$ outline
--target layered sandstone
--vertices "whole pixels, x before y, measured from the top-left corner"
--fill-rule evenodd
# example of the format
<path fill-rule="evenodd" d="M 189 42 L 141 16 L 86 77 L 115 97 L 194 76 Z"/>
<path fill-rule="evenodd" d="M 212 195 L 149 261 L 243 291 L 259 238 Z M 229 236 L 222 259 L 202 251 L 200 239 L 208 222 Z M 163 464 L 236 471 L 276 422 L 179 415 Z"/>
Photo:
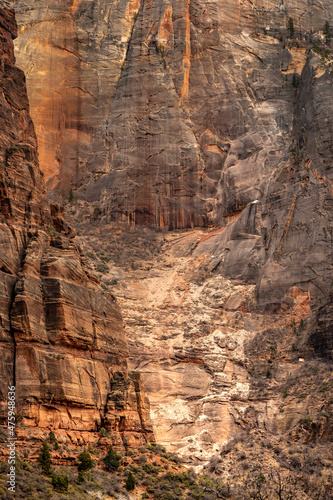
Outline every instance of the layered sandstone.
<path fill-rule="evenodd" d="M 103 292 L 96 277 L 87 270 L 84 253 L 75 239 L 75 231 L 63 220 L 63 207 L 56 204 L 50 206 L 47 201 L 44 181 L 38 162 L 36 137 L 30 116 L 24 74 L 15 65 L 13 41 L 16 35 L 15 11 L 0 7 L 1 48 L 0 59 L 0 103 L 1 219 L 0 236 L 1 285 L 1 421 L 5 421 L 7 411 L 6 402 L 7 386 L 16 385 L 16 409 L 26 430 L 18 431 L 21 438 L 42 437 L 53 428 L 62 441 L 85 442 L 95 438 L 91 436 L 103 427 L 110 432 L 111 439 L 119 446 L 132 446 L 152 438 L 148 401 L 138 374 L 128 374 L 126 358 L 128 351 L 119 308 L 113 296 Z"/>

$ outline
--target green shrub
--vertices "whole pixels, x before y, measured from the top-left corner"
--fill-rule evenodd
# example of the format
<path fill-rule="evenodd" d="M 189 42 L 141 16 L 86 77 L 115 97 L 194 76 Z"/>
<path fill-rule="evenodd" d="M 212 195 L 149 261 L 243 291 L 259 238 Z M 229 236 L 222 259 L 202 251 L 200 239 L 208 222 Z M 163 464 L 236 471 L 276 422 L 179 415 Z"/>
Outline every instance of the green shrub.
<path fill-rule="evenodd" d="M 85 481 L 85 480 L 84 476 L 83 471 L 79 471 L 78 475 L 77 484 L 80 484 Z"/>
<path fill-rule="evenodd" d="M 50 443 L 52 443 L 54 445 L 54 449 L 57 450 L 59 449 L 59 445 L 56 437 L 53 431 L 50 431 L 49 435 L 49 439 Z"/>
<path fill-rule="evenodd" d="M 77 461 L 78 471 L 86 471 L 94 467 L 95 464 L 87 450 L 84 450 L 79 456 Z"/>
<path fill-rule="evenodd" d="M 64 492 L 68 490 L 69 482 L 69 477 L 66 475 L 53 475 L 52 478 L 52 484 L 54 488 L 55 489 L 59 491 Z"/>
<path fill-rule="evenodd" d="M 17 152 L 22 151 L 22 147 L 19 145 L 12 145 L 8 150 L 8 155 L 10 155 L 14 153 L 15 152 Z"/>
<path fill-rule="evenodd" d="M 100 436 L 101 437 L 105 437 L 107 436 L 107 432 L 105 428 L 103 427 L 102 427 L 99 432 Z"/>
<path fill-rule="evenodd" d="M 125 485 L 125 486 L 128 491 L 131 491 L 135 489 L 135 478 L 132 472 L 130 471 L 127 478 Z"/>
<path fill-rule="evenodd" d="M 103 273 L 108 270 L 108 267 L 106 265 L 102 264 L 99 264 L 96 266 L 96 270 L 101 273 Z"/>

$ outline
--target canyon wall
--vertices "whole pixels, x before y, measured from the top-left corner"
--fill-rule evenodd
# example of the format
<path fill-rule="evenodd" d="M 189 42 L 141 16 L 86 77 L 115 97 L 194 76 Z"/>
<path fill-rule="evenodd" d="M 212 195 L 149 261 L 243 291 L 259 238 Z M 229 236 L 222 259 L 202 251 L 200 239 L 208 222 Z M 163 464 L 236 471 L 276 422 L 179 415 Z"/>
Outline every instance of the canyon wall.
<path fill-rule="evenodd" d="M 43 175 L 38 165 L 37 142 L 29 112 L 24 73 L 15 66 L 13 40 L 17 35 L 14 11 L 0 6 L 0 219 L 0 243 L 1 409 L 1 423 L 5 423 L 7 412 L 7 386 L 16 385 L 16 412 L 23 426 L 16 431 L 20 439 L 42 439 L 52 428 L 61 442 L 85 443 L 99 439 L 98 431 L 103 427 L 109 431 L 109 440 L 119 448 L 135 446 L 153 438 L 149 414 L 149 405 L 138 374 L 128 372 L 126 359 L 128 351 L 120 310 L 113 296 L 103 291 L 96 276 L 88 271 L 83 251 L 75 239 L 75 232 L 63 219 L 63 207 L 57 204 L 48 205 Z"/>
<path fill-rule="evenodd" d="M 217 237 L 210 249 L 200 246 L 196 252 L 215 254 L 214 266 L 223 276 L 256 282 L 259 307 L 278 307 L 284 294 L 294 285 L 303 287 L 316 296 L 326 295 L 331 281 L 332 187 L 332 125 L 331 121 L 332 79 L 330 50 L 325 54 L 323 30 L 332 13 L 332 1 L 257 2 L 184 0 L 124 1 L 35 2 L 32 7 L 19 0 L 14 3 L 20 27 L 16 48 L 18 63 L 27 75 L 29 97 L 39 142 L 40 160 L 50 188 L 56 188 L 66 199 L 72 185 L 78 196 L 92 203 L 98 216 L 108 220 L 173 229 L 226 224 L 229 216 L 236 214 L 240 217 L 222 236 Z M 294 34 L 287 26 L 292 19 Z"/>
<path fill-rule="evenodd" d="M 110 250 L 109 258 L 117 268 L 104 271 L 109 281 L 120 278 L 114 292 L 120 297 L 129 344 L 131 367 L 142 372 L 149 391 L 158 440 L 201 461 L 238 432 L 255 425 L 274 433 L 296 433 L 303 415 L 311 415 L 322 438 L 331 436 L 330 412 L 329 400 L 319 388 L 330 382 L 326 364 L 316 366 L 315 355 L 328 361 L 332 353 L 331 286 L 333 276 L 332 235 L 333 228 L 332 141 L 332 51 L 323 34 L 324 22 L 332 20 L 333 0 L 285 1 L 192 0 L 88 1 L 25 2 L 13 1 L 20 27 L 16 45 L 18 64 L 26 72 L 29 97 L 39 143 L 41 167 L 52 195 L 68 200 L 71 185 L 80 201 L 67 209 L 75 214 L 73 221 L 82 232 L 82 243 L 87 235 L 105 252 L 109 244 L 144 226 L 141 260 L 136 262 L 136 243 L 131 239 L 129 249 Z M 164 230 L 202 228 L 183 234 L 160 233 L 162 254 L 148 255 L 149 242 L 146 225 Z"/>
<path fill-rule="evenodd" d="M 67 196 L 70 185 L 80 189 L 78 195 L 97 203 L 111 220 L 124 220 L 134 224 L 148 224 L 172 229 L 219 223 L 222 216 L 261 196 L 267 183 L 267 179 L 277 168 L 282 152 L 289 146 L 296 92 L 292 84 L 301 73 L 307 57 L 305 48 L 286 47 L 289 17 L 293 20 L 296 37 L 309 40 L 312 33 L 322 32 L 326 20 L 331 18 L 332 0 L 302 2 L 298 1 L 182 0 L 111 0 L 69 0 L 52 2 L 36 1 L 32 6 L 21 0 L 12 1 L 20 27 L 16 48 L 19 65 L 27 75 L 29 97 L 39 142 L 41 167 L 48 180 L 48 186 Z"/>

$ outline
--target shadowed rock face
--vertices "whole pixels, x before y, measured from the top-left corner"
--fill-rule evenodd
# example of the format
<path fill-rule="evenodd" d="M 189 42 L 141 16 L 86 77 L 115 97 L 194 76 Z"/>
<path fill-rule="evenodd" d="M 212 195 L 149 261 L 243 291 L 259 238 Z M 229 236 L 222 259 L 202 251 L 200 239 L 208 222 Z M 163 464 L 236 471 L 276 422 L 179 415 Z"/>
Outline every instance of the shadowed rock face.
<path fill-rule="evenodd" d="M 89 273 L 82 250 L 74 238 L 76 232 L 63 221 L 63 207 L 47 204 L 44 181 L 38 165 L 36 137 L 30 116 L 23 72 L 15 67 L 12 38 L 16 36 L 14 11 L 0 7 L 0 263 L 1 421 L 7 417 L 7 386 L 16 385 L 17 410 L 26 426 L 25 438 L 41 437 L 52 428 L 64 439 L 89 441 L 91 433 L 104 426 L 110 430 L 113 441 L 119 446 L 134 446 L 152 437 L 148 403 L 138 374 L 128 374 L 126 359 L 128 352 L 119 308 L 112 296 L 103 292 L 95 276 Z"/>
<path fill-rule="evenodd" d="M 309 344 L 314 350 L 317 355 L 328 360 L 333 361 L 333 294 L 331 293 L 328 298 L 326 304 L 319 309 L 317 314 L 314 328 L 309 340 Z"/>

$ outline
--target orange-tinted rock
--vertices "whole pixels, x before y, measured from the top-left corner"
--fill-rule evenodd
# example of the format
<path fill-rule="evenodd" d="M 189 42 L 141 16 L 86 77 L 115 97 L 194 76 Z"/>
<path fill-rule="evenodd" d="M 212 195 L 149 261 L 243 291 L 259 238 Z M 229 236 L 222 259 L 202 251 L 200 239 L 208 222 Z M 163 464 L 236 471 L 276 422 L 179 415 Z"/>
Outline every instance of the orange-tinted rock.
<path fill-rule="evenodd" d="M 322 7 L 314 3 L 306 5 L 300 0 L 289 2 L 240 2 L 233 0 L 190 0 L 123 0 L 106 2 L 102 0 L 74 2 L 67 0 L 60 3 L 38 0 L 28 7 L 24 0 L 14 0 L 20 26 L 17 48 L 19 64 L 27 73 L 29 94 L 39 142 L 41 164 L 51 186 L 67 196 L 70 184 L 80 188 L 78 195 L 99 205 L 101 212 L 111 221 L 124 221 L 132 224 L 174 228 L 219 224 L 222 218 L 261 196 L 278 166 L 283 150 L 289 151 L 295 101 L 295 89 L 307 57 L 305 48 L 297 48 L 296 43 L 287 45 L 289 16 L 294 20 L 296 38 L 309 49 L 312 33 L 319 37 L 332 6 L 332 0 L 323 0 Z"/>
<path fill-rule="evenodd" d="M 51 429 L 66 432 L 69 440 L 83 439 L 89 441 L 89 434 L 117 420 L 122 424 L 110 426 L 123 446 L 130 446 L 137 441 L 144 442 L 153 438 L 149 414 L 149 404 L 138 375 L 128 375 L 126 359 L 128 352 L 119 308 L 114 298 L 102 290 L 97 279 L 87 268 L 82 250 L 74 239 L 75 231 L 63 220 L 63 208 L 55 203 L 50 207 L 47 201 L 44 182 L 38 164 L 36 139 L 29 113 L 24 74 L 15 67 L 12 38 L 17 34 L 13 10 L 0 8 L 0 35 L 2 39 L 0 58 L 0 211 L 0 283 L 1 421 L 5 422 L 7 409 L 7 386 L 16 385 L 16 412 L 20 414 L 26 429 L 22 438 L 34 438 L 37 426 L 41 437 Z M 126 382 L 127 390 L 116 392 L 113 386 L 113 379 L 118 373 Z"/>

